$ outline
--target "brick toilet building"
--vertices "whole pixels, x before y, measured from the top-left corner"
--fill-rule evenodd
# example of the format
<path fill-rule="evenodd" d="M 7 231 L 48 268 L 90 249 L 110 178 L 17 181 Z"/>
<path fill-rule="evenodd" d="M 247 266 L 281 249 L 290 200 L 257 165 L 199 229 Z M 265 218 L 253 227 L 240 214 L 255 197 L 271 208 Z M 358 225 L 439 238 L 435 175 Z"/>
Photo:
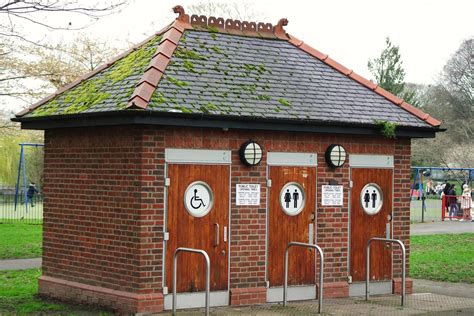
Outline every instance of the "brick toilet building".
<path fill-rule="evenodd" d="M 365 246 L 369 238 L 389 236 L 403 240 L 409 253 L 410 200 L 409 193 L 411 138 L 435 137 L 441 123 L 389 93 L 284 31 L 285 18 L 276 25 L 186 15 L 180 6 L 173 8 L 180 15 L 170 25 L 130 50 L 19 114 L 14 120 L 21 122 L 23 129 L 45 129 L 45 184 L 43 274 L 38 282 L 41 295 L 68 301 L 100 305 L 125 313 L 157 312 L 171 308 L 171 277 L 173 253 L 178 246 L 205 249 L 211 260 L 211 305 L 239 305 L 281 301 L 284 250 L 289 241 L 317 243 L 325 253 L 325 297 L 343 297 L 362 294 L 365 277 Z M 204 306 L 204 264 L 200 255 L 183 253 L 178 260 L 178 308 Z M 290 299 L 314 299 L 317 294 L 317 268 L 312 250 L 294 248 L 290 252 Z M 401 255 L 398 248 L 375 243 L 372 247 L 374 292 L 389 293 L 400 289 Z M 384 137 L 380 131 L 396 122 L 395 138 Z"/>

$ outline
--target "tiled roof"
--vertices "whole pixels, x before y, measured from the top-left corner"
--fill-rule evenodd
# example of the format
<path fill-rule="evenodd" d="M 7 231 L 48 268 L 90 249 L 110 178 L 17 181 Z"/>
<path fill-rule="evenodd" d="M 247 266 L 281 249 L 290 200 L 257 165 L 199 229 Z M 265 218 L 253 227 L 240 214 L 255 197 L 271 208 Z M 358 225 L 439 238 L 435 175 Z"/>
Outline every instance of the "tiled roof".
<path fill-rule="evenodd" d="M 156 113 L 167 112 L 182 113 L 186 115 L 201 115 L 235 117 L 246 117 L 256 120 L 285 120 L 342 124 L 373 124 L 377 121 L 390 121 L 408 127 L 438 127 L 440 122 L 401 100 L 304 43 L 284 32 L 283 27 L 287 22 L 283 19 L 274 27 L 270 24 L 244 22 L 186 15 L 180 6 L 174 10 L 180 14 L 176 21 L 164 30 L 113 62 L 66 89 L 59 92 L 17 116 L 22 117 L 35 117 L 97 112 L 126 111 L 130 109 L 139 109 Z"/>

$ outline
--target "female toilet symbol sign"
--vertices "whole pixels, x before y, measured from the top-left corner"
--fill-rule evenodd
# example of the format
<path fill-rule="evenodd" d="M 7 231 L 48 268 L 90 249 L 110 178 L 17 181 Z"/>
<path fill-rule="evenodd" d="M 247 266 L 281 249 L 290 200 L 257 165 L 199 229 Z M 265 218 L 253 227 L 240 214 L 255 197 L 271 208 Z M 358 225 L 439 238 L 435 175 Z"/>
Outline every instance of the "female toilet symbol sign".
<path fill-rule="evenodd" d="M 198 217 L 202 217 L 208 214 L 212 207 L 213 203 L 213 194 L 211 189 L 208 184 L 202 181 L 195 181 L 188 186 L 185 192 L 184 197 L 184 202 L 186 209 L 191 216 Z"/>
<path fill-rule="evenodd" d="M 280 193 L 280 204 L 283 211 L 288 215 L 293 216 L 299 214 L 302 210 L 304 206 L 305 202 L 305 193 L 303 187 L 298 183 L 294 182 L 290 182 L 285 184 L 282 189 Z"/>
<path fill-rule="evenodd" d="M 362 188 L 360 196 L 360 200 L 362 208 L 366 214 L 370 215 L 374 215 L 378 213 L 381 209 L 383 204 L 383 193 L 381 189 L 377 184 L 373 183 L 368 183 Z"/>

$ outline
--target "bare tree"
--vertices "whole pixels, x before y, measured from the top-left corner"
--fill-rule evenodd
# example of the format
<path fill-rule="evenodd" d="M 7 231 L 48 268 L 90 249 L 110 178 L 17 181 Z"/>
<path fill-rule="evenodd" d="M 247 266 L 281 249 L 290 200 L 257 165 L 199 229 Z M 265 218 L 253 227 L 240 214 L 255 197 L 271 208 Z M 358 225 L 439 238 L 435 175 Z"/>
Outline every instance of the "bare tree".
<path fill-rule="evenodd" d="M 443 121 L 443 125 L 448 131 L 437 135 L 436 139 L 424 140 L 416 140 L 412 142 L 413 159 L 415 164 L 429 164 L 450 167 L 468 167 L 474 165 L 474 157 L 472 153 L 474 149 L 474 68 L 473 62 L 474 54 L 474 39 L 470 38 L 464 41 L 446 64 L 436 85 L 419 89 L 421 102 L 424 110 Z"/>
<path fill-rule="evenodd" d="M 5 38 L 21 39 L 32 44 L 37 44 L 37 42 L 33 41 L 25 36 L 18 27 L 22 25 L 34 25 L 52 30 L 67 30 L 84 28 L 103 16 L 112 13 L 124 5 L 127 2 L 123 0 L 113 1 L 95 1 L 91 4 L 84 5 L 84 1 L 70 0 L 4 0 L 0 2 L 0 31 L 0 37 Z M 80 24 L 74 25 L 71 20 L 65 25 L 57 24 L 51 22 L 51 17 L 64 15 L 65 13 L 74 15 L 82 18 Z"/>
<path fill-rule="evenodd" d="M 116 55 L 118 50 L 110 45 L 105 41 L 84 36 L 80 36 L 67 43 L 45 44 L 41 46 L 16 44 L 15 51 L 0 57 L 0 96 L 7 102 L 16 102 L 31 103 L 38 99 L 71 82 L 81 75 L 94 69 Z"/>
<path fill-rule="evenodd" d="M 55 45 L 30 37 L 24 28 L 42 28 L 46 31 L 59 30 L 75 30 L 87 27 L 101 17 L 118 11 L 128 0 L 105 0 L 89 2 L 73 0 L 0 0 L 0 103 L 22 101 L 27 104 L 44 95 L 45 91 L 52 86 L 57 87 L 69 82 L 80 74 L 100 63 L 102 57 L 109 57 L 108 51 L 103 55 L 100 45 L 94 44 L 87 52 L 86 41 L 82 38 L 75 47 L 65 47 L 64 44 Z M 93 56 L 78 56 L 79 51 Z M 71 59 L 71 53 L 76 49 L 76 54 Z M 74 72 L 70 71 L 79 65 L 78 70 Z M 68 61 L 73 61 L 69 66 Z"/>
<path fill-rule="evenodd" d="M 110 46 L 107 42 L 87 37 L 82 35 L 69 43 L 62 42 L 54 45 L 50 45 L 50 49 L 45 49 L 41 47 L 29 46 L 24 49 L 24 53 L 28 54 L 32 58 L 22 58 L 16 61 L 16 66 L 17 71 L 26 77 L 42 80 L 50 87 L 57 88 L 61 87 L 71 82 L 81 75 L 94 69 L 116 55 L 118 50 Z"/>

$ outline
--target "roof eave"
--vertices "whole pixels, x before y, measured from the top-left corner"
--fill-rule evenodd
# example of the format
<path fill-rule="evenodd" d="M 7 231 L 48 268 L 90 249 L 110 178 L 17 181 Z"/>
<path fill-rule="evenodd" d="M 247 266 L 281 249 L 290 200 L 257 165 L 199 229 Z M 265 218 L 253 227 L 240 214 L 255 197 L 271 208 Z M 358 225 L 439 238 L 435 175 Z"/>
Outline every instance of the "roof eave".
<path fill-rule="evenodd" d="M 71 127 L 108 126 L 117 125 L 146 125 L 179 126 L 231 129 L 241 129 L 266 130 L 323 133 L 370 135 L 380 135 L 380 130 L 378 126 L 373 124 L 352 123 L 346 122 L 332 122 L 308 120 L 294 120 L 271 118 L 260 118 L 245 116 L 227 116 L 207 114 L 193 114 L 166 112 L 157 112 L 138 110 L 88 113 L 42 117 L 29 117 L 13 118 L 12 121 L 21 122 L 23 129 L 35 129 L 42 130 Z M 396 137 L 425 138 L 433 138 L 437 132 L 446 131 L 438 127 L 421 127 L 399 126 L 396 131 Z"/>

